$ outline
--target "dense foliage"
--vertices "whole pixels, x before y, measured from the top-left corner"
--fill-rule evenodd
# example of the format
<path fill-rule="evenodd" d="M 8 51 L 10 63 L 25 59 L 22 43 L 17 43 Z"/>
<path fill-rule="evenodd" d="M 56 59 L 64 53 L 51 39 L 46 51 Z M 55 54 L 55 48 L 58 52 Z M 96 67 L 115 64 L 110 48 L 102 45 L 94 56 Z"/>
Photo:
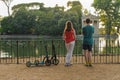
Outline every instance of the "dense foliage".
<path fill-rule="evenodd" d="M 64 7 L 61 7 L 57 5 L 54 7 L 44 7 L 44 4 L 42 3 L 35 3 L 23 4 L 19 4 L 12 7 L 13 12 L 11 16 L 6 17 L 5 16 L 1 22 L 1 25 L 2 33 L 9 34 L 30 34 L 47 35 L 62 35 L 65 24 L 65 23 L 67 20 L 71 20 L 72 21 L 77 32 L 77 34 L 79 34 L 81 30 L 81 22 L 82 10 L 82 6 L 80 2 L 78 1 L 68 2 L 70 9 L 66 10 L 65 9 Z"/>
<path fill-rule="evenodd" d="M 97 10 L 95 11 L 99 14 L 101 22 L 103 22 L 104 27 L 105 25 L 105 30 L 107 31 L 105 31 L 107 35 L 113 34 L 112 33 L 113 30 L 111 30 L 115 27 L 117 27 L 117 31 L 119 34 L 120 24 L 120 0 L 94 0 L 93 7 Z"/>

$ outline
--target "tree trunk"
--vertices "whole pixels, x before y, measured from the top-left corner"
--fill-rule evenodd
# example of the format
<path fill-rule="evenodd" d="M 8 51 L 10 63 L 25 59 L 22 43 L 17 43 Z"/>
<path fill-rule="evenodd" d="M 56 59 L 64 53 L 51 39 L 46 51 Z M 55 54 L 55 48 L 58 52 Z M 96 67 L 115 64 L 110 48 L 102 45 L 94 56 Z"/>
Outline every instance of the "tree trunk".
<path fill-rule="evenodd" d="M 8 12 L 8 16 L 10 16 L 10 13 L 9 6 L 7 6 Z"/>
<path fill-rule="evenodd" d="M 117 29 L 117 33 L 120 33 L 119 30 L 120 32 L 120 27 L 118 25 Z"/>

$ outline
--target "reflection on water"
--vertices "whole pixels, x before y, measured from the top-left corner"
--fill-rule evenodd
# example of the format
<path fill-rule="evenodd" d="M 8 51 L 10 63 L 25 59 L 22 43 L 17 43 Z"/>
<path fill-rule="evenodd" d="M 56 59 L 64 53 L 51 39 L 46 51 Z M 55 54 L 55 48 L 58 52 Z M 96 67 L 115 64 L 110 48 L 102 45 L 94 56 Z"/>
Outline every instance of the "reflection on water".
<path fill-rule="evenodd" d="M 99 50 L 102 51 L 103 51 L 103 48 L 106 47 L 107 44 L 105 43 L 109 41 L 110 40 L 106 41 L 108 40 L 104 37 L 100 37 L 99 40 Z M 118 46 L 116 47 L 120 46 L 120 36 L 119 34 L 118 38 L 114 39 L 116 38 L 112 38 L 110 39 L 111 43 L 110 41 L 111 44 L 109 45 L 113 47 Z"/>
<path fill-rule="evenodd" d="M 103 47 L 105 47 L 106 43 L 105 39 L 103 38 L 99 38 L 99 50 L 102 51 L 103 51 Z"/>
<path fill-rule="evenodd" d="M 31 48 L 31 50 L 29 52 L 31 52 L 31 55 L 34 50 L 32 52 L 32 47 L 33 48 L 36 47 L 35 50 L 36 55 L 40 54 L 39 53 L 39 49 L 38 47 L 33 45 L 35 43 L 32 43 L 24 41 L 25 40 L 31 40 L 29 41 L 34 40 L 39 40 L 45 38 L 43 39 L 48 39 L 48 37 L 43 37 L 41 38 L 37 36 L 33 36 L 25 37 L 20 36 L 16 38 L 15 37 L 15 36 L 11 38 L 7 36 L 8 37 L 2 38 L 0 38 L 2 40 L 3 40 L 3 42 L 1 43 L 2 47 L 1 45 L 0 56 L 2 58 L 10 57 L 12 56 L 13 58 L 13 53 L 15 57 L 16 55 L 17 50 L 16 52 L 17 49 L 16 46 L 17 45 L 19 46 L 19 53 L 22 53 L 23 53 L 23 52 L 24 51 L 24 54 L 25 53 L 28 53 L 27 47 L 28 48 L 28 49 L 30 48 Z M 117 45 L 117 49 L 114 50 L 118 50 L 118 48 L 120 45 L 120 35 L 117 37 L 119 38 L 111 37 L 110 40 L 111 41 L 109 45 L 107 44 L 106 45 L 106 41 L 108 43 L 107 40 L 108 39 L 104 36 L 95 37 L 94 40 L 95 38 L 95 47 L 96 51 L 94 51 L 98 53 L 102 53 L 104 52 L 106 47 L 110 49 L 112 49 L 109 47 L 114 47 L 115 49 Z M 18 42 L 20 43 L 16 44 L 16 42 L 14 41 L 12 42 L 7 39 L 9 38 L 11 40 L 17 40 L 15 39 L 20 40 L 22 40 Z M 78 40 L 82 40 L 83 38 L 83 36 L 82 35 L 78 35 L 77 38 Z M 7 52 L 12 48 L 13 51 L 15 51 L 15 53 L 11 52 Z M 62 38 L 58 37 L 60 38 L 54 38 L 52 37 L 52 39 L 61 39 L 62 41 Z M 41 45 L 42 44 L 41 42 L 37 43 Z M 23 50 L 24 49 L 25 46 L 26 48 L 25 47 L 26 50 Z M 25 54 L 24 55 L 24 56 L 27 55 L 29 54 Z M 6 41 L 4 41 L 4 40 L 8 40 Z M 50 38 L 51 40 L 51 37 L 49 37 Z M 29 46 L 29 48 L 28 47 L 26 46 Z M 21 55 L 22 55 L 22 54 L 19 54 Z M 119 54 L 119 51 L 118 52 Z"/>
<path fill-rule="evenodd" d="M 11 57 L 8 52 L 6 52 L 0 51 L 0 58 L 2 58 Z"/>

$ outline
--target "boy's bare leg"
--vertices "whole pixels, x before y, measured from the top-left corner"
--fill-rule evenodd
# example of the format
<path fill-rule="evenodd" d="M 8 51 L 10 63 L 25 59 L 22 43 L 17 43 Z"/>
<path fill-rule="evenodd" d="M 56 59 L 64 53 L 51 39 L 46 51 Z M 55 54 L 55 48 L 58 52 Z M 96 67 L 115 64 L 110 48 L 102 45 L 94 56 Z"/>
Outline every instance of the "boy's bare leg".
<path fill-rule="evenodd" d="M 88 65 L 88 50 L 84 50 L 84 53 L 86 65 Z"/>
<path fill-rule="evenodd" d="M 92 63 L 92 59 L 91 61 L 92 58 L 92 54 L 91 51 L 88 51 L 88 62 L 91 67 Z"/>

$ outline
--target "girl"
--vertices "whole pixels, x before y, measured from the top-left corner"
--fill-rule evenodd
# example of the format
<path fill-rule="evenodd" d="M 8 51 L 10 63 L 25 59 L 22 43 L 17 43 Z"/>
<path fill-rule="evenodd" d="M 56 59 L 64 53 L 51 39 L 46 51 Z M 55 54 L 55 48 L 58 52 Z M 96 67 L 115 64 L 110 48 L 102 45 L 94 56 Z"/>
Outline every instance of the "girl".
<path fill-rule="evenodd" d="M 63 39 L 65 40 L 65 44 L 66 46 L 67 52 L 65 60 L 66 60 L 65 63 L 66 61 L 65 66 L 69 66 L 73 65 L 70 63 L 72 56 L 75 43 L 76 35 L 75 28 L 74 30 L 73 25 L 71 21 L 67 21 L 65 27 L 63 34 Z"/>

